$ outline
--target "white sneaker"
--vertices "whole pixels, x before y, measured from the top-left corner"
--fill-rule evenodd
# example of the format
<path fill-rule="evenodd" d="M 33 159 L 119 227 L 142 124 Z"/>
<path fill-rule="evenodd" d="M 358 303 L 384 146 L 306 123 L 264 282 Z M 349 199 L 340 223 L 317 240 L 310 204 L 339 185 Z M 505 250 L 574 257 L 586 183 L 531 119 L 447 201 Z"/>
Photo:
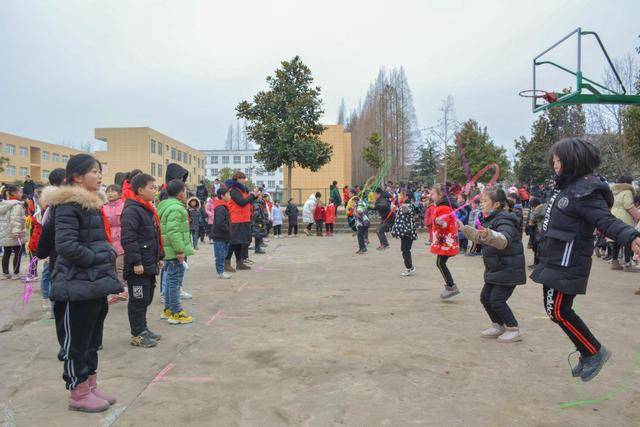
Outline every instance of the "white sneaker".
<path fill-rule="evenodd" d="M 11 274 L 3 274 L 0 276 L 0 280 L 10 280 L 12 278 Z"/>
<path fill-rule="evenodd" d="M 11 274 L 11 279 L 16 280 L 20 280 L 21 278 L 20 274 L 13 274 L 12 276 Z"/>
<path fill-rule="evenodd" d="M 505 332 L 497 338 L 497 341 L 501 343 L 510 343 L 517 342 L 522 340 L 522 335 L 521 335 L 518 327 L 507 327 Z"/>
<path fill-rule="evenodd" d="M 189 293 L 185 291 L 181 287 L 181 296 L 182 298 L 187 300 L 192 299 L 192 295 Z"/>
<path fill-rule="evenodd" d="M 460 292 L 456 285 L 455 285 L 451 287 L 445 285 L 445 290 L 441 293 L 440 298 L 444 300 L 444 299 L 448 299 L 459 294 Z"/>
<path fill-rule="evenodd" d="M 217 274 L 217 278 L 220 279 L 230 279 L 231 277 L 231 276 L 223 272 L 224 273 Z"/>
<path fill-rule="evenodd" d="M 417 268 L 413 267 L 411 269 L 407 269 L 407 270 L 401 273 L 401 276 L 405 277 L 409 276 L 413 276 L 415 273 Z"/>
<path fill-rule="evenodd" d="M 484 338 L 497 338 L 505 332 L 505 327 L 502 325 L 497 324 L 492 322 L 492 326 L 488 328 L 481 332 L 481 336 Z"/>

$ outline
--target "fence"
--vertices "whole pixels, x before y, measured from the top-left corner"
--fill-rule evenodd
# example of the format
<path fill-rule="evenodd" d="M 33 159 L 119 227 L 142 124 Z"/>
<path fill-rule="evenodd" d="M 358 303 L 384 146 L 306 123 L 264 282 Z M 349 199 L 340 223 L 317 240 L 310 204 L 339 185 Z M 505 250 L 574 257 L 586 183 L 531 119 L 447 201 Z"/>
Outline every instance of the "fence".
<path fill-rule="evenodd" d="M 304 204 L 311 194 L 318 192 L 321 194 L 321 198 L 326 204 L 330 196 L 330 188 L 292 188 L 290 197 L 287 189 L 278 189 L 269 191 L 274 199 L 280 200 L 282 205 L 285 205 L 289 197 L 293 198 L 293 203 L 300 205 Z M 339 187 L 340 194 L 342 198 L 342 189 Z"/>

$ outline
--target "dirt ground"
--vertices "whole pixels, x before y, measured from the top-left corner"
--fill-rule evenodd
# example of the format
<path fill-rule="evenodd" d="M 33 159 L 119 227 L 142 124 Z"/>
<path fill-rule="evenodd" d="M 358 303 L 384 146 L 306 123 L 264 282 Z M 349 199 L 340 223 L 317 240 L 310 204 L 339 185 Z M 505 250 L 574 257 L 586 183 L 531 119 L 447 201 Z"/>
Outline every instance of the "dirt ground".
<path fill-rule="evenodd" d="M 402 267 L 398 241 L 391 241 L 391 250 L 355 256 L 356 244 L 350 234 L 327 238 L 270 239 L 267 255 L 251 255 L 256 262 L 253 271 L 237 273 L 228 281 L 214 279 L 212 246 L 204 244 L 191 261 L 185 284 L 194 299 L 184 305 L 196 318 L 192 325 L 172 326 L 159 319 L 162 305 L 157 294 L 148 316 L 150 328 L 164 336 L 154 350 L 130 347 L 126 303 L 112 305 L 107 319 L 99 372 L 103 388 L 116 392 L 120 400 L 108 411 L 97 415 L 68 412 L 53 322 L 42 318 L 38 293 L 24 311 L 10 314 L 22 288 L 20 282 L 0 281 L 0 298 L 4 322 L 11 316 L 14 327 L 0 335 L 0 396 L 4 425 L 29 426 L 144 425 L 239 426 L 306 425 L 395 426 L 418 425 L 451 426 L 640 426 L 640 339 L 637 326 L 640 298 L 634 295 L 640 276 L 609 270 L 606 263 L 595 259 L 588 296 L 577 299 L 577 310 L 614 355 L 600 375 L 587 385 L 571 378 L 567 361 L 572 345 L 558 327 L 546 319 L 540 286 L 531 282 L 517 290 L 510 301 L 526 337 L 522 343 L 502 344 L 478 337 L 480 330 L 490 323 L 478 300 L 482 282 L 482 259 L 456 256 L 449 264 L 462 293 L 449 303 L 438 300 L 443 282 L 421 234 L 413 250 L 417 276 L 400 278 Z M 559 404 L 587 400 L 583 405 L 562 408 Z"/>

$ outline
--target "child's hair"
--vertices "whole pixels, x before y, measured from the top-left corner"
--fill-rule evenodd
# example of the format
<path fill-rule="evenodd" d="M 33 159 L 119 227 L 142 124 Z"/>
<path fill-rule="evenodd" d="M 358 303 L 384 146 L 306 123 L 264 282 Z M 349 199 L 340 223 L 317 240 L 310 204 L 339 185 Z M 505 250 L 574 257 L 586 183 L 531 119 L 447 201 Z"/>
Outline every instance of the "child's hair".
<path fill-rule="evenodd" d="M 532 197 L 529 202 L 529 205 L 531 209 L 533 209 L 540 205 L 540 200 L 536 197 Z"/>
<path fill-rule="evenodd" d="M 66 167 L 66 181 L 67 185 L 71 185 L 75 184 L 74 179 L 77 176 L 82 176 L 90 172 L 92 168 L 97 167 L 101 172 L 102 170 L 101 163 L 94 157 L 85 153 L 72 156 L 69 160 Z"/>
<path fill-rule="evenodd" d="M 293 199 L 294 198 L 289 198 L 291 199 L 288 199 L 287 203 L 291 203 Z"/>
<path fill-rule="evenodd" d="M 120 194 L 122 193 L 122 189 L 120 185 L 115 184 L 111 184 L 106 188 L 106 192 L 110 192 L 112 191 L 116 192 Z"/>
<path fill-rule="evenodd" d="M 132 178 L 130 182 L 131 187 L 134 193 L 137 195 L 140 188 L 144 188 L 146 186 L 151 182 L 157 181 L 156 179 L 150 175 L 145 173 L 139 173 Z"/>
<path fill-rule="evenodd" d="M 194 198 L 195 199 L 190 199 L 188 202 L 189 207 L 195 207 L 193 208 L 197 207 L 198 203 L 198 200 Z M 192 203 L 194 203 L 194 206 L 192 206 Z"/>
<path fill-rule="evenodd" d="M 131 183 L 133 179 L 134 178 L 138 175 L 144 173 L 139 169 L 133 169 L 131 172 L 127 173 L 126 178 Z"/>
<path fill-rule="evenodd" d="M 489 197 L 492 203 L 499 203 L 500 205 L 499 210 L 509 209 L 513 207 L 513 201 L 507 198 L 506 194 L 503 189 L 495 189 L 487 190 L 483 193 Z"/>
<path fill-rule="evenodd" d="M 330 203 L 334 203 L 334 202 L 333 198 L 329 198 L 328 202 Z"/>
<path fill-rule="evenodd" d="M 170 197 L 177 197 L 180 193 L 184 191 L 186 187 L 183 181 L 179 179 L 174 179 L 169 182 L 166 189 L 167 191 L 167 195 Z"/>
<path fill-rule="evenodd" d="M 321 198 L 321 196 L 322 196 L 320 192 L 316 192 L 315 195 L 315 197 L 318 198 L 316 199 Z"/>
<path fill-rule="evenodd" d="M 246 178 L 246 176 L 243 172 L 239 171 L 235 171 L 232 177 L 233 180 L 237 181 L 237 180 Z"/>
<path fill-rule="evenodd" d="M 616 183 L 623 183 L 632 184 L 633 178 L 629 175 L 621 175 L 616 181 Z"/>
<path fill-rule="evenodd" d="M 277 199 L 275 199 L 274 202 L 274 204 L 278 204 L 281 202 Z"/>
<path fill-rule="evenodd" d="M 217 191 L 216 194 L 218 198 L 218 199 L 222 199 L 227 192 L 229 191 L 227 187 L 225 185 L 221 185 Z"/>
<path fill-rule="evenodd" d="M 49 183 L 53 186 L 59 187 L 60 186 L 65 182 L 66 174 L 66 172 L 64 168 L 57 168 L 50 172 L 49 177 Z"/>
<path fill-rule="evenodd" d="M 18 187 L 15 185 L 11 184 L 7 184 L 3 189 L 2 194 L 2 198 L 6 200 L 7 200 L 11 193 L 14 193 L 18 191 Z"/>
<path fill-rule="evenodd" d="M 452 205 L 444 184 L 437 184 L 432 188 L 432 192 L 436 193 L 440 196 L 441 200 L 440 204 L 441 203 L 451 206 Z"/>
<path fill-rule="evenodd" d="M 553 156 L 557 156 L 562 164 L 562 175 L 567 176 L 570 181 L 592 173 L 601 163 L 601 159 L 599 149 L 594 145 L 580 138 L 564 138 L 553 144 L 549 151 L 548 162 L 553 169 Z"/>

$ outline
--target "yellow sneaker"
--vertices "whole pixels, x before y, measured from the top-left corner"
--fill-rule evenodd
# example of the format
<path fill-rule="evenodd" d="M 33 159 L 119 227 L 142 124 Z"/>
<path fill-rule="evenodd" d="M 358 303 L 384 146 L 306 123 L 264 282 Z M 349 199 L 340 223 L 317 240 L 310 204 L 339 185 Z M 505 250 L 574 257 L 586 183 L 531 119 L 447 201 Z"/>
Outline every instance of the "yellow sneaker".
<path fill-rule="evenodd" d="M 179 311 L 181 312 L 175 313 L 171 313 L 170 317 L 167 319 L 168 323 L 173 324 L 184 324 L 193 323 L 193 318 L 184 310 Z"/>
<path fill-rule="evenodd" d="M 171 311 L 167 308 L 165 308 L 162 312 L 160 316 L 161 319 L 165 319 L 165 320 L 169 318 L 171 314 Z"/>

